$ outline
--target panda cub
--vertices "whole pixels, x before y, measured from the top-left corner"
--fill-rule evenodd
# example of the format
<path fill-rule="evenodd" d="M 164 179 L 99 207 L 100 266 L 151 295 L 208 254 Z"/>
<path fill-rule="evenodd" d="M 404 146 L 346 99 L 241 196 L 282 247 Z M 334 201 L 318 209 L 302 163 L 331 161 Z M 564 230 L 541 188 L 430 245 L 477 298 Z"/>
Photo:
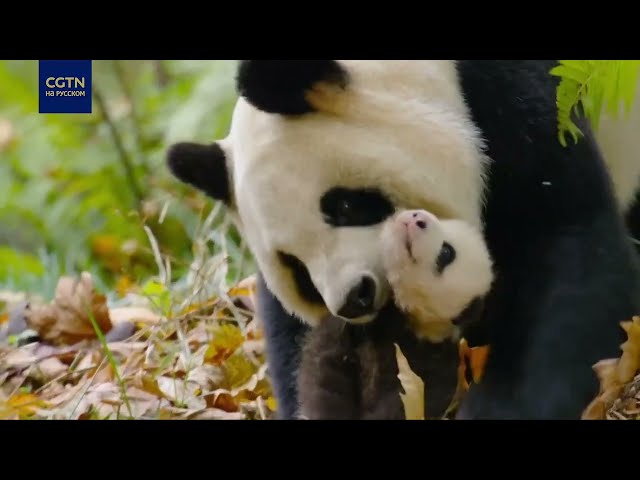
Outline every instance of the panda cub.
<path fill-rule="evenodd" d="M 459 354 L 458 350 L 459 326 L 478 317 L 493 280 L 492 261 L 481 232 L 461 220 L 441 220 L 425 210 L 403 210 L 384 223 L 380 238 L 387 277 L 394 293 L 395 302 L 383 309 L 374 321 L 363 325 L 351 324 L 338 317 L 329 316 L 307 334 L 303 348 L 299 374 L 299 419 L 379 419 L 400 420 L 405 418 L 394 343 L 398 344 L 413 371 L 425 381 L 425 418 L 441 418 L 454 399 L 458 385 Z"/>

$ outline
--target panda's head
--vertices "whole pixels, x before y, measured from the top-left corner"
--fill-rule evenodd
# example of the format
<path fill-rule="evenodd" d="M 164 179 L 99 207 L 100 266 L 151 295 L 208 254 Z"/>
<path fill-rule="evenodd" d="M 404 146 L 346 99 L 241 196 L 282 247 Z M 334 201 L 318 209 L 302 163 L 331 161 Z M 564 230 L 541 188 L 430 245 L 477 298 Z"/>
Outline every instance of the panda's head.
<path fill-rule="evenodd" d="M 183 143 L 172 146 L 167 159 L 175 176 L 227 204 L 269 287 L 286 309 L 312 325 L 331 312 L 357 324 L 371 320 L 390 297 L 390 289 L 384 273 L 379 239 L 383 222 L 399 208 L 426 208 L 442 218 L 460 218 L 479 225 L 483 187 L 483 157 L 480 139 L 474 128 L 459 89 L 455 63 L 450 61 L 339 61 L 329 60 L 275 61 L 240 61 L 237 78 L 239 97 L 228 137 L 210 145 Z"/>
<path fill-rule="evenodd" d="M 381 249 L 383 253 L 383 263 L 398 307 L 410 313 L 416 333 L 431 334 L 450 331 L 471 306 L 481 305 L 493 282 L 492 260 L 482 233 L 477 228 L 462 220 L 441 220 L 429 212 L 422 210 L 400 211 L 386 222 L 381 235 Z"/>

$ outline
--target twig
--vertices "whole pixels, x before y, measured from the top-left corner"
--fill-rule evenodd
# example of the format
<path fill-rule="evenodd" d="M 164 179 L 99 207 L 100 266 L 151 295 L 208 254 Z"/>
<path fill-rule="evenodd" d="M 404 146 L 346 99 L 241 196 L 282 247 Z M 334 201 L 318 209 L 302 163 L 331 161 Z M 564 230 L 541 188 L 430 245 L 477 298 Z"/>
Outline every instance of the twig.
<path fill-rule="evenodd" d="M 116 128 L 114 120 L 109 113 L 102 95 L 95 85 L 93 87 L 93 96 L 102 115 L 109 127 L 110 132 L 115 145 L 118 151 L 120 160 L 125 171 L 127 180 L 131 190 L 135 197 L 138 204 L 142 203 L 143 197 L 142 190 L 138 184 L 134 171 L 133 165 L 129 156 L 124 146 L 120 135 Z"/>
<path fill-rule="evenodd" d="M 139 117 L 132 92 L 128 85 L 123 67 L 121 61 L 117 60 L 113 60 L 113 66 L 118 80 L 131 109 L 130 115 L 133 126 L 132 132 L 138 155 L 141 159 L 141 165 L 146 173 L 149 173 L 149 168 L 143 153 L 141 137 L 141 131 Z"/>

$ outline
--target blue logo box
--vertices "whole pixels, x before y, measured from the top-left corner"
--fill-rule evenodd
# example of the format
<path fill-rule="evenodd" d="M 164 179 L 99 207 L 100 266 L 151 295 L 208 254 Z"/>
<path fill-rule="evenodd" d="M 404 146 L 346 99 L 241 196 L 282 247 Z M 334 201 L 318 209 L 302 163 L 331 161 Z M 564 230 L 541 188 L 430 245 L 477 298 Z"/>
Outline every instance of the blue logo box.
<path fill-rule="evenodd" d="M 39 113 L 92 113 L 92 60 L 39 60 Z"/>

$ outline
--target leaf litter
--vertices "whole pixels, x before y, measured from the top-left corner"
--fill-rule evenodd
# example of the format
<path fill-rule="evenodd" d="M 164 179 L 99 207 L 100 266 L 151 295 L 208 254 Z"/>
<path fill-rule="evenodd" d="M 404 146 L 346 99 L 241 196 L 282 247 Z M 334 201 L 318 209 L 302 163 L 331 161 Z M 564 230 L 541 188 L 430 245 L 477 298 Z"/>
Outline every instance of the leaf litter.
<path fill-rule="evenodd" d="M 264 340 L 259 320 L 253 313 L 255 277 L 250 276 L 231 288 L 172 313 L 167 310 L 171 293 L 159 281 L 146 288 L 163 302 L 150 301 L 142 295 L 127 295 L 127 305 L 110 306 L 106 296 L 95 288 L 90 273 L 83 272 L 79 279 L 64 277 L 60 279 L 53 300 L 48 303 L 40 299 L 25 302 L 22 308 L 27 327 L 36 334 L 35 340 L 23 345 L 11 341 L 9 336 L 0 343 L 0 419 L 208 419 L 215 420 L 272 419 L 277 406 L 270 385 L 264 351 Z M 9 315 L 0 304 L 0 313 Z"/>

